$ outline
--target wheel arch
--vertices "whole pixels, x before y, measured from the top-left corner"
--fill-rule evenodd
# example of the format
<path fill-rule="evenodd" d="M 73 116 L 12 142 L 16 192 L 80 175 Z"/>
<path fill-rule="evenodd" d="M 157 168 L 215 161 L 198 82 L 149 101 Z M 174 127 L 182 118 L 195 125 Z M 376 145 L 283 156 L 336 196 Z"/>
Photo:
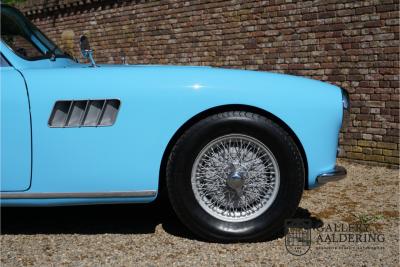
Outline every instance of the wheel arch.
<path fill-rule="evenodd" d="M 282 120 L 278 117 L 271 113 L 263 109 L 256 107 L 247 105 L 239 104 L 230 104 L 228 105 L 224 105 L 213 107 L 209 109 L 203 111 L 195 115 L 188 120 L 175 132 L 173 136 L 170 140 L 163 154 L 162 160 L 160 165 L 159 178 L 159 192 L 162 192 L 166 187 L 166 167 L 168 160 L 170 154 L 174 146 L 181 135 L 192 126 L 196 123 L 205 118 L 219 113 L 230 111 L 242 111 L 251 112 L 265 117 L 271 120 L 277 124 L 285 130 L 293 139 L 300 151 L 303 161 L 305 173 L 305 189 L 308 189 L 308 164 L 306 154 L 303 146 L 299 139 L 293 130 Z"/>

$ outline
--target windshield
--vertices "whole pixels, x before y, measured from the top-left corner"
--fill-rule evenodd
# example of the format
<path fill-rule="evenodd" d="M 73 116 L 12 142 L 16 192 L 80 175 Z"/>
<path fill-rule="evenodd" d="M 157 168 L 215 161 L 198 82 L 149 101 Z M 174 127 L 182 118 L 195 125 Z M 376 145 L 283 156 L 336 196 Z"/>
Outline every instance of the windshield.
<path fill-rule="evenodd" d="M 4 5 L 1 5 L 1 38 L 15 53 L 24 58 L 30 60 L 36 60 L 45 58 L 66 57 L 71 57 L 65 53 L 59 48 L 36 27 L 20 12 L 16 9 L 12 7 Z"/>

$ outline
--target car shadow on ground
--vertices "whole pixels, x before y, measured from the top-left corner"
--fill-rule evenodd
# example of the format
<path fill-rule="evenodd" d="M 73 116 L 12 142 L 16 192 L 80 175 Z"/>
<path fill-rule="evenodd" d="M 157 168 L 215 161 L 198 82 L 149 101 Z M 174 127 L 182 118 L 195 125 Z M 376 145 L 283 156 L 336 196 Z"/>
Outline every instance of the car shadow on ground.
<path fill-rule="evenodd" d="M 1 234 L 13 235 L 54 234 L 80 234 L 84 235 L 105 234 L 149 234 L 154 233 L 157 225 L 161 224 L 162 228 L 168 233 L 177 236 L 189 239 L 198 240 L 179 220 L 175 215 L 171 207 L 166 204 L 157 203 L 156 204 L 112 205 L 77 206 L 63 207 L 28 207 L 18 208 L 5 207 L 1 208 Z M 321 219 L 311 216 L 309 211 L 300 207 L 297 210 L 293 218 L 310 219 L 312 223 L 312 228 L 319 228 L 323 223 Z M 283 237 L 284 231 L 276 235 L 273 239 Z"/>

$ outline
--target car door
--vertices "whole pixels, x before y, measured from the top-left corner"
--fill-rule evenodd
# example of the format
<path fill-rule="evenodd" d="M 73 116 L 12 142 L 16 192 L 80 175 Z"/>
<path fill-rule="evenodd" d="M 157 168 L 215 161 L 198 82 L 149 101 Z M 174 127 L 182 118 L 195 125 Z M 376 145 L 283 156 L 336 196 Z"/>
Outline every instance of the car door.
<path fill-rule="evenodd" d="M 29 105 L 27 91 L 23 76 L 14 68 L 9 63 L 1 54 L 0 68 L 1 92 L 0 112 L 1 110 L 1 170 L 0 175 L 1 187 L 1 191 L 22 191 L 29 189 L 31 178 L 31 129 Z"/>

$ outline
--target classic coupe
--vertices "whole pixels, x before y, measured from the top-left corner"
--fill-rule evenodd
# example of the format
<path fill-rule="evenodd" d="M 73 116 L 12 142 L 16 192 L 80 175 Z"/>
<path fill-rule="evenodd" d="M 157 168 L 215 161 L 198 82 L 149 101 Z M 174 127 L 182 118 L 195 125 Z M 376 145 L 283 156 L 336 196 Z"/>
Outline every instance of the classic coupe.
<path fill-rule="evenodd" d="M 79 62 L 57 46 L 15 8 L 2 4 L 1 13 L 0 73 L 1 77 L 1 206 L 45 206 L 130 203 L 145 203 L 154 201 L 163 191 L 179 219 L 201 239 L 219 242 L 251 241 L 270 238 L 282 229 L 286 220 L 292 217 L 298 206 L 303 191 L 345 177 L 346 169 L 336 165 L 338 138 L 344 115 L 350 106 L 347 92 L 339 87 L 311 79 L 274 73 L 197 66 L 117 65 L 96 64 L 88 38 L 80 36 L 81 54 L 91 63 Z"/>

